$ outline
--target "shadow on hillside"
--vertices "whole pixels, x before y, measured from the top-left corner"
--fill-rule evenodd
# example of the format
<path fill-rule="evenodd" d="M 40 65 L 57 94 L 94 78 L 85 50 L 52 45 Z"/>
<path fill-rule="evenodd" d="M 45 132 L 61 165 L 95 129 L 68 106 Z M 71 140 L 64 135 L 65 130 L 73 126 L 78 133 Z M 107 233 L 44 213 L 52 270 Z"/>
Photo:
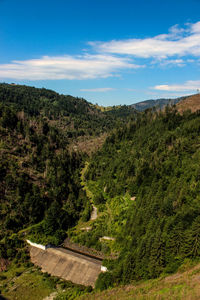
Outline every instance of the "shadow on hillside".
<path fill-rule="evenodd" d="M 0 295 L 0 300 L 8 300 L 8 299 Z"/>

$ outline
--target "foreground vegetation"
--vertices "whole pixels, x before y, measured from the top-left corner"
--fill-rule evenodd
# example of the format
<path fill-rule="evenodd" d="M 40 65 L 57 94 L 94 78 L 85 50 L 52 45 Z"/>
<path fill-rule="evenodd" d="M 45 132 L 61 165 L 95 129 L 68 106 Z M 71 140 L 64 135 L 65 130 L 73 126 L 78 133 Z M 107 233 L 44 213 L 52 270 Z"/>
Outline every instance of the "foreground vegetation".
<path fill-rule="evenodd" d="M 128 285 L 124 285 L 101 292 L 94 292 L 91 294 L 86 294 L 77 299 L 84 300 L 116 300 L 120 299 L 125 300 L 132 300 L 130 299 L 139 300 L 166 300 L 170 299 L 183 300 L 187 299 L 194 300 L 198 300 L 200 297 L 199 282 L 200 284 L 200 265 L 190 261 L 186 261 L 180 269 L 179 272 L 169 276 L 164 275 L 156 279 L 146 280 L 141 281 L 137 282 L 133 282 Z"/>
<path fill-rule="evenodd" d="M 73 283 L 65 281 L 56 277 L 53 277 L 46 273 L 42 273 L 39 268 L 35 267 L 30 263 L 21 263 L 14 261 L 9 267 L 7 271 L 1 272 L 0 277 L 0 294 L 9 299 L 37 300 L 41 300 L 50 295 L 54 296 L 54 299 L 58 300 L 67 299 L 73 300 L 83 294 L 90 292 L 92 288 L 73 284 Z"/>

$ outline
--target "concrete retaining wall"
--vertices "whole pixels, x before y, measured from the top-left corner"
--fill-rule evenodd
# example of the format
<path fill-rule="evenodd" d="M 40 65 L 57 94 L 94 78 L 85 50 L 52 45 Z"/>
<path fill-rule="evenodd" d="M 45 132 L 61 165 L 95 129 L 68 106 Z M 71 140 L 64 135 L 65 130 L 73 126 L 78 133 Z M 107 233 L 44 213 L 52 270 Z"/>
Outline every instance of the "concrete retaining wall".
<path fill-rule="evenodd" d="M 41 267 L 43 272 L 47 272 L 52 275 L 60 277 L 66 280 L 69 280 L 75 283 L 80 284 L 87 286 L 91 285 L 93 288 L 98 276 L 101 271 L 106 271 L 105 269 L 101 269 L 101 261 L 93 258 L 84 256 L 84 255 L 72 252 L 72 251 L 61 248 L 49 248 L 45 250 L 31 245 L 30 250 L 31 261 L 38 266 Z"/>

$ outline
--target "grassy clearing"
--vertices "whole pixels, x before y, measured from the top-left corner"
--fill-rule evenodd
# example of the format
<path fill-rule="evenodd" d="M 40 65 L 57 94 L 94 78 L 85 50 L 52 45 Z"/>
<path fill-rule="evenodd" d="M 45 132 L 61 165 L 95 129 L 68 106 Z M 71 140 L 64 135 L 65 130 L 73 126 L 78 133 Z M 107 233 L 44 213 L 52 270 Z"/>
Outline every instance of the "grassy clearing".
<path fill-rule="evenodd" d="M 8 270 L 0 273 L 0 294 L 7 299 L 12 300 L 43 300 L 48 296 L 53 294 L 56 300 L 64 300 L 68 299 L 72 300 L 83 294 L 90 292 L 92 288 L 74 284 L 72 282 L 61 279 L 50 275 L 46 273 L 42 273 L 39 268 L 35 267 L 30 263 L 17 264 L 13 262 L 9 267 Z"/>
<path fill-rule="evenodd" d="M 51 278 L 46 274 L 44 274 L 35 267 L 29 267 L 25 264 L 19 265 L 12 263 L 8 270 L 8 271 L 1 272 L 0 277 L 0 288 L 2 295 L 10 300 L 20 299 L 27 300 L 33 300 L 37 299 L 38 300 L 42 299 L 50 294 L 56 290 L 56 280 L 58 279 Z"/>

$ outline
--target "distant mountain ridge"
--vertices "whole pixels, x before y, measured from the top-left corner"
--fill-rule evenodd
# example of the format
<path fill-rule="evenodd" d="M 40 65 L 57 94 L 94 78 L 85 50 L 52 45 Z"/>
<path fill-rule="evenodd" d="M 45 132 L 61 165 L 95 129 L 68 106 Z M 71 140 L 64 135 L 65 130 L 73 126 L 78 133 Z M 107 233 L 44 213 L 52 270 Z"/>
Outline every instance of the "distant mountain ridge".
<path fill-rule="evenodd" d="M 138 111 L 143 111 L 149 108 L 156 107 L 161 109 L 167 105 L 172 105 L 176 104 L 190 96 L 184 96 L 182 97 L 181 97 L 173 99 L 168 99 L 162 98 L 154 100 L 153 99 L 147 100 L 130 105 L 130 106 Z"/>
<path fill-rule="evenodd" d="M 51 123 L 65 131 L 67 138 L 75 139 L 82 136 L 95 136 L 104 133 L 113 128 L 116 122 L 113 116 L 107 116 L 93 105 L 84 99 L 67 95 L 61 95 L 51 90 L 48 90 L 44 88 L 38 88 L 22 85 L 16 85 L 0 83 L 0 104 L 3 104 L 13 108 L 18 112 L 23 112 L 27 117 L 34 118 L 45 118 Z"/>

